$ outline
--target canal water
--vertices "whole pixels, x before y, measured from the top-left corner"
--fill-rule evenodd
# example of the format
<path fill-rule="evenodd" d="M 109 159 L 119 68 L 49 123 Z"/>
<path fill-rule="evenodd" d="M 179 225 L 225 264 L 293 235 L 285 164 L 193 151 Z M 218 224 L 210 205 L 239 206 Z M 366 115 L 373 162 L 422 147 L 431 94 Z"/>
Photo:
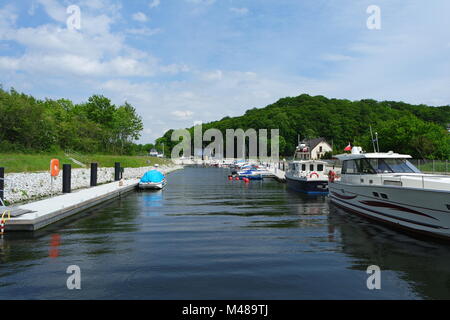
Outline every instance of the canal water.
<path fill-rule="evenodd" d="M 0 299 L 429 299 L 450 298 L 450 245 L 415 238 L 372 223 L 333 207 L 326 196 L 306 197 L 288 190 L 284 185 L 272 180 L 253 182 L 247 185 L 239 181 L 227 181 L 227 169 L 211 168 L 187 168 L 169 175 L 167 189 L 156 192 L 136 192 L 33 234 L 9 233 L 0 242 Z M 375 264 L 381 268 L 381 290 L 367 289 L 367 267 Z M 69 290 L 66 285 L 69 275 L 65 272 L 70 265 L 80 266 L 81 274 L 81 290 Z"/>

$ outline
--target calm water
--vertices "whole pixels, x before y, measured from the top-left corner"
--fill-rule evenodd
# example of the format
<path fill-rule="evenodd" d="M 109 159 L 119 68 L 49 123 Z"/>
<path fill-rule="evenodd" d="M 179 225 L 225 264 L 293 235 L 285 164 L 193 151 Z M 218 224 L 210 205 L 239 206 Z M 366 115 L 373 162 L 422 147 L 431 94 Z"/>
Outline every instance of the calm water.
<path fill-rule="evenodd" d="M 33 234 L 8 234 L 0 244 L 0 299 L 345 299 L 423 299 L 450 298 L 450 245 L 416 239 L 348 214 L 332 206 L 326 197 L 308 198 L 286 190 L 285 186 L 274 181 L 253 182 L 249 185 L 225 179 L 228 171 L 214 168 L 188 168 L 170 175 L 168 187 L 163 192 L 137 192 Z M 366 286 L 368 265 L 378 265 L 382 270 L 382 290 L 369 291 Z M 81 269 L 81 290 L 68 290 L 66 285 L 68 265 L 78 265 Z"/>

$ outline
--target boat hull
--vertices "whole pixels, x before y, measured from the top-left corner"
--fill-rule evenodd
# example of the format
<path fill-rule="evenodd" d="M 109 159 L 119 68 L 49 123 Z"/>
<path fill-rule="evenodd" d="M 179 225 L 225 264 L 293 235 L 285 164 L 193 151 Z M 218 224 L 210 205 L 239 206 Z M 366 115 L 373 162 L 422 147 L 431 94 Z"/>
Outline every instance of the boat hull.
<path fill-rule="evenodd" d="M 293 179 L 286 176 L 286 180 L 287 186 L 291 189 L 295 191 L 304 193 L 309 194 L 328 194 L 328 181 L 318 180 L 313 180 Z"/>
<path fill-rule="evenodd" d="M 419 233 L 442 238 L 450 239 L 450 193 L 439 191 L 388 186 L 352 185 L 338 182 L 329 184 L 330 198 L 332 203 L 344 209 L 349 212 L 358 214 L 362 216 L 400 228 Z"/>
<path fill-rule="evenodd" d="M 160 190 L 164 188 L 166 184 L 166 183 L 164 180 L 163 182 L 155 183 L 151 182 L 147 183 L 144 183 L 140 182 L 138 186 L 140 189 L 155 190 Z"/>
<path fill-rule="evenodd" d="M 241 180 L 245 178 L 247 178 L 251 180 L 263 180 L 263 176 L 261 175 L 239 175 L 239 179 Z"/>

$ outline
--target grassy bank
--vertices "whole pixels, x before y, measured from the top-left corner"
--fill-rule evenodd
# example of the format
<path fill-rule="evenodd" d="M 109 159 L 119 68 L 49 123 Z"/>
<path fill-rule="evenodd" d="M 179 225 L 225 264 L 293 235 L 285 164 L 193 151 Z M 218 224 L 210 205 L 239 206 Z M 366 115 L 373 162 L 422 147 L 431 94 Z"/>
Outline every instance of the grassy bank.
<path fill-rule="evenodd" d="M 58 154 L 29 154 L 9 153 L 1 154 L 0 152 L 0 167 L 5 167 L 6 173 L 21 172 L 26 172 L 49 171 L 50 160 L 55 158 L 59 159 L 61 166 L 64 164 L 71 164 L 73 168 L 81 168 L 83 167 L 75 163 L 68 157 L 62 153 Z M 120 162 L 122 167 L 128 168 L 141 167 L 157 164 L 161 165 L 170 163 L 170 160 L 144 156 L 131 156 L 109 155 L 97 155 L 99 154 L 85 155 L 78 154 L 76 155 L 71 155 L 71 157 L 84 164 L 88 168 L 91 162 L 97 162 L 100 167 L 114 167 L 114 162 Z"/>

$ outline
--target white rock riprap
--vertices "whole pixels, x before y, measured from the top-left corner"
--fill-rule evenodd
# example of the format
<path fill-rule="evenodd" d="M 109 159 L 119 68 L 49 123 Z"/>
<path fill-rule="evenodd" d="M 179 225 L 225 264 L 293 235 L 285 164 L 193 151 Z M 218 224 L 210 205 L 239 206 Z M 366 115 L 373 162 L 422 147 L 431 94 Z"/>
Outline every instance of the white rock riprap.
<path fill-rule="evenodd" d="M 5 175 L 5 193 L 4 191 L 5 200 L 11 204 L 61 194 L 62 192 L 62 170 L 57 178 L 51 178 L 49 172 L 25 173 L 11 173 Z M 71 180 L 71 186 L 73 190 L 90 187 L 90 169 L 72 169 Z M 98 168 L 97 179 L 98 184 L 108 183 L 114 181 L 114 168 Z M 141 167 L 139 168 L 124 168 L 123 179 L 134 179 L 142 177 L 144 173 L 155 167 Z M 176 166 L 161 166 L 158 169 L 165 173 L 165 174 L 183 167 L 178 165 Z"/>

